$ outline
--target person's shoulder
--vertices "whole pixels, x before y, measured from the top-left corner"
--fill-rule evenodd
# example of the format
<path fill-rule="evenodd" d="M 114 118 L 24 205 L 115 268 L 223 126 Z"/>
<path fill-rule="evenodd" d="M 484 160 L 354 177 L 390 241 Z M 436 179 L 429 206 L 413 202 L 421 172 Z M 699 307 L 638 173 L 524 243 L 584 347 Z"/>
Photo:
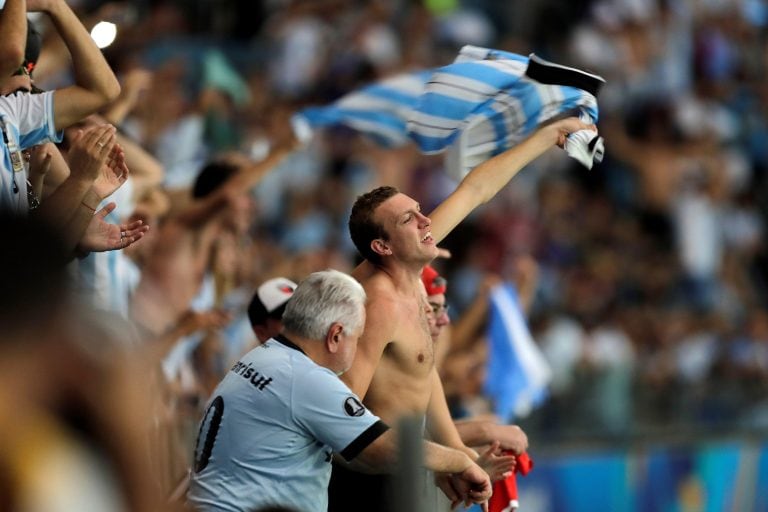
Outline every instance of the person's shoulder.
<path fill-rule="evenodd" d="M 373 279 L 364 287 L 367 295 L 367 310 L 370 311 L 372 309 L 384 311 L 395 309 L 401 301 L 396 288 L 388 276 L 385 275 L 381 278 Z"/>
<path fill-rule="evenodd" d="M 0 95 L 0 113 L 6 122 L 16 122 L 15 118 L 18 112 L 20 107 L 30 102 L 29 94 L 25 94 L 15 93 L 17 94 Z"/>
<path fill-rule="evenodd" d="M 396 292 L 396 287 L 394 282 L 388 274 L 382 270 L 376 269 L 363 281 L 361 283 L 369 297 L 372 295 L 378 295 L 393 296 Z"/>
<path fill-rule="evenodd" d="M 309 363 L 294 365 L 292 371 L 295 390 L 302 390 L 300 394 L 306 395 L 316 392 L 321 392 L 336 388 L 340 386 L 346 386 L 333 371 L 309 360 Z"/>
<path fill-rule="evenodd" d="M 377 272 L 376 267 L 368 261 L 364 259 L 358 266 L 354 268 L 350 274 L 355 279 L 362 284 L 365 285 L 365 282 L 373 275 Z"/>

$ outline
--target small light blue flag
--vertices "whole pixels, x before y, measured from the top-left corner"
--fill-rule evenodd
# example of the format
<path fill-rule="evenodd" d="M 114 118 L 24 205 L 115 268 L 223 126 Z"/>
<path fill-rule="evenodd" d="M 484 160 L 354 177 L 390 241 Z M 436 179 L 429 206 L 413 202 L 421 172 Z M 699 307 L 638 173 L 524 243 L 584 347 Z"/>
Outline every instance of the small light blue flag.
<path fill-rule="evenodd" d="M 502 284 L 493 289 L 490 296 L 490 320 L 488 333 L 489 347 L 486 382 L 484 391 L 493 401 L 495 414 L 505 421 L 511 421 L 515 418 L 524 417 L 535 407 L 541 404 L 547 396 L 547 387 L 551 377 L 551 368 L 533 339 L 529 331 L 518 301 L 517 293 L 511 284 Z"/>

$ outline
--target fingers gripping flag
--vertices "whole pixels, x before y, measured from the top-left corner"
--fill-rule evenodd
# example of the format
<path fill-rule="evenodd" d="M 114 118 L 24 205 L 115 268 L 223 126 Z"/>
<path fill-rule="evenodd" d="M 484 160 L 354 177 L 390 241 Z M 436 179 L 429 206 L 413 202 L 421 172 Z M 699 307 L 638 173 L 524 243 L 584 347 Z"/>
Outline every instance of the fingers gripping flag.
<path fill-rule="evenodd" d="M 598 120 L 597 94 L 604 80 L 599 76 L 548 62 L 532 54 L 527 57 L 508 52 L 470 46 L 464 46 L 453 64 L 440 68 L 434 72 L 409 119 L 407 127 L 409 135 L 424 153 L 439 153 L 451 146 L 447 160 L 449 173 L 459 179 L 480 163 L 520 142 L 542 124 L 565 115 L 576 115 L 589 124 Z M 590 169 L 593 159 L 602 160 L 603 144 L 594 132 L 590 132 L 585 142 L 572 145 L 585 147 L 567 152 Z"/>
<path fill-rule="evenodd" d="M 532 408 L 540 404 L 547 396 L 547 386 L 551 378 L 551 370 L 540 350 L 533 340 L 520 307 L 514 287 L 509 284 L 503 284 L 492 290 L 490 297 L 490 319 L 488 335 L 489 349 L 485 393 L 493 400 L 495 412 L 503 421 L 527 415 Z"/>

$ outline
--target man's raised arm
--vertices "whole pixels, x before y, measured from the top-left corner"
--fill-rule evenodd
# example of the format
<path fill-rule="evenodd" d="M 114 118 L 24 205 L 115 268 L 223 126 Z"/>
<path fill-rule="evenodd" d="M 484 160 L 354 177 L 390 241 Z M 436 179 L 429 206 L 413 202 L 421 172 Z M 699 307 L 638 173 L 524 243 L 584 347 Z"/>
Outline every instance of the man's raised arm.
<path fill-rule="evenodd" d="M 28 11 L 44 12 L 49 16 L 70 53 L 74 69 L 75 85 L 56 90 L 54 94 L 54 125 L 57 130 L 70 126 L 103 107 L 118 97 L 120 90 L 119 82 L 100 51 L 78 18 L 64 0 L 28 0 L 27 5 Z"/>
<path fill-rule="evenodd" d="M 11 76 L 18 70 L 24 60 L 27 34 L 26 4 L 25 0 L 7 0 L 0 12 L 0 47 L 0 77 L 5 78 Z"/>
<path fill-rule="evenodd" d="M 488 201 L 499 191 L 526 165 L 555 145 L 563 145 L 567 134 L 590 127 L 576 118 L 567 118 L 541 127 L 529 137 L 517 145 L 477 166 L 465 177 L 454 192 L 429 215 L 432 222 L 431 230 L 435 243 L 439 243 L 453 228 L 478 206 Z"/>
<path fill-rule="evenodd" d="M 238 169 L 227 181 L 209 195 L 197 199 L 190 204 L 178 215 L 178 219 L 187 225 L 198 225 L 209 221 L 219 211 L 237 198 L 247 194 L 270 172 L 277 167 L 291 151 L 291 147 L 280 147 L 275 149 L 263 160 L 256 163 L 244 155 L 234 152 L 223 158 L 223 162 L 234 166 Z"/>

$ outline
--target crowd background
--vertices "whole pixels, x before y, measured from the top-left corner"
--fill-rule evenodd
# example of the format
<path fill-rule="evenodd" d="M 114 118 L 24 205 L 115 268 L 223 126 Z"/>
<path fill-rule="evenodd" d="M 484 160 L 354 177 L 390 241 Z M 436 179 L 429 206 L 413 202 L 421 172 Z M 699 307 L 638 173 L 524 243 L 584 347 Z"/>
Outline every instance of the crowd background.
<path fill-rule="evenodd" d="M 105 2 L 81 0 L 70 2 L 87 28 L 104 19 L 117 25 L 117 38 L 103 51 L 123 87 L 120 100 L 104 115 L 162 166 L 162 183 L 147 188 L 122 218 L 143 218 L 151 232 L 125 252 L 139 271 L 148 266 L 164 219 L 185 208 L 197 172 L 209 158 L 236 150 L 257 161 L 268 153 L 276 125 L 304 106 L 326 104 L 366 83 L 397 73 L 449 64 L 464 43 L 541 56 L 602 75 L 607 81 L 599 96 L 600 132 L 606 142 L 606 159 L 589 171 L 554 150 L 527 167 L 506 189 L 457 228 L 442 245 L 452 255 L 435 263 L 448 282 L 448 298 L 454 323 L 499 279 L 531 285 L 530 328 L 554 372 L 548 400 L 525 418 L 504 418 L 524 426 L 534 450 L 564 442 L 623 442 L 739 432 L 765 437 L 768 427 L 768 250 L 765 240 L 768 198 L 768 56 L 768 6 L 760 0 L 387 1 L 339 0 L 202 0 Z M 170 490 L 189 462 L 197 422 L 209 393 L 235 358 L 254 342 L 244 311 L 256 285 L 278 274 L 298 281 L 311 272 L 331 267 L 349 272 L 358 259 L 345 225 L 355 196 L 381 184 L 393 185 L 420 201 L 427 213 L 455 187 L 440 158 L 420 156 L 413 147 L 385 151 L 345 128 L 324 131 L 269 173 L 253 191 L 247 235 L 217 239 L 210 273 L 176 334 L 193 335 L 169 340 L 163 362 L 163 409 L 154 411 L 158 441 L 154 457 Z M 443 377 L 455 411 L 486 413 L 491 409 L 483 396 L 482 324 L 475 343 L 446 361 Z M 34 73 L 36 85 L 48 91 L 72 81 L 55 32 L 40 19 L 44 47 Z M 92 305 L 103 310 L 108 302 L 99 296 Z"/>

